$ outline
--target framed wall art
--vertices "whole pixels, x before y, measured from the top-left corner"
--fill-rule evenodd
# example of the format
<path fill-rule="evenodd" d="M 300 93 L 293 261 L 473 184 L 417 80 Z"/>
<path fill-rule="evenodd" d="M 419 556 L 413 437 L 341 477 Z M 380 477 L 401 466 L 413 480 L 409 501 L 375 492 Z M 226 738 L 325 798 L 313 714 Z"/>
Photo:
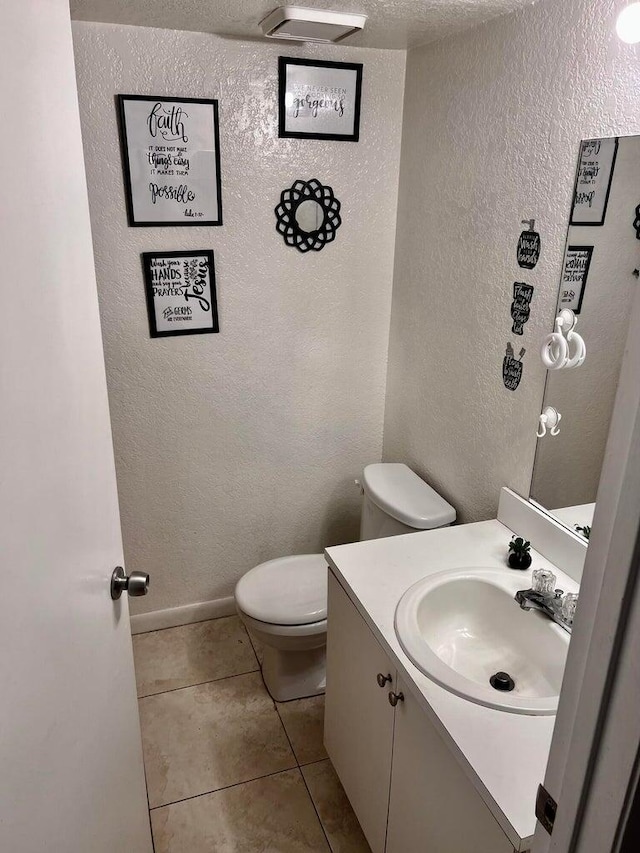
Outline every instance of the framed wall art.
<path fill-rule="evenodd" d="M 597 139 L 583 140 L 581 144 L 571 216 L 570 225 L 585 226 L 602 226 L 605 220 L 619 143 L 618 138 Z"/>
<path fill-rule="evenodd" d="M 128 222 L 130 226 L 222 225 L 222 215 L 218 105 L 216 100 L 159 97 L 136 95 L 117 95 Z"/>
<path fill-rule="evenodd" d="M 168 252 L 147 252 L 142 254 L 150 333 L 152 338 L 193 334 L 215 333 L 219 332 L 213 250 L 193 250 Z"/>
<path fill-rule="evenodd" d="M 358 141 L 359 135 L 362 76 L 362 63 L 344 63 L 283 57 L 279 57 L 279 136 L 305 139 Z"/>
<path fill-rule="evenodd" d="M 558 305 L 558 311 L 568 307 L 576 314 L 580 314 L 594 248 L 593 246 L 585 246 L 569 245 L 566 250 L 563 268 Z"/>

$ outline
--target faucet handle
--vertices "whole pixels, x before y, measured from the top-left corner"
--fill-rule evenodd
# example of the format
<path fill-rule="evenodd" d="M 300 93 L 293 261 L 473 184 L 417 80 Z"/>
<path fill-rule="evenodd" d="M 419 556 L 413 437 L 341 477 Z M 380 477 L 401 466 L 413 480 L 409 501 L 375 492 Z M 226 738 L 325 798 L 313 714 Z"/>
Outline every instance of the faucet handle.
<path fill-rule="evenodd" d="M 532 578 L 532 586 L 533 590 L 539 593 L 549 595 L 553 595 L 555 590 L 556 581 L 557 579 L 555 574 L 549 570 L 540 568 L 533 571 Z"/>
<path fill-rule="evenodd" d="M 578 594 L 572 593 L 566 593 L 562 601 L 561 612 L 563 617 L 568 624 L 572 624 L 575 616 L 578 598 Z"/>

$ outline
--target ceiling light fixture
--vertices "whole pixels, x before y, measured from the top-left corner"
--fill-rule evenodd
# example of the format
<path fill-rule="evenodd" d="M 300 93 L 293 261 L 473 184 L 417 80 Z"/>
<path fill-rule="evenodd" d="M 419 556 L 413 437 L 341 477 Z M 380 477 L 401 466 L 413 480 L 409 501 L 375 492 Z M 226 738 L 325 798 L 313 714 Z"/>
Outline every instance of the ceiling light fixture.
<path fill-rule="evenodd" d="M 283 6 L 272 11 L 260 24 L 264 36 L 271 38 L 324 43 L 333 43 L 341 41 L 363 29 L 366 19 L 365 15 L 348 14 L 290 6 Z"/>
<path fill-rule="evenodd" d="M 619 14 L 616 25 L 616 30 L 619 37 L 622 41 L 628 44 L 635 44 L 640 42 L 640 2 L 634 2 L 623 9 Z"/>

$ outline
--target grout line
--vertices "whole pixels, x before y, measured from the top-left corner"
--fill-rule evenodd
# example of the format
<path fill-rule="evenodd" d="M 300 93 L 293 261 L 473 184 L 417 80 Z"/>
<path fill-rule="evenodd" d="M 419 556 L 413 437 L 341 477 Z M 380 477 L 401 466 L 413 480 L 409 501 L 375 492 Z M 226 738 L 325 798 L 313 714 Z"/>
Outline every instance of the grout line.
<path fill-rule="evenodd" d="M 327 844 L 329 851 L 333 851 L 333 848 L 321 817 L 306 780 L 302 771 L 302 769 L 299 765 L 298 769 L 304 785 L 306 789 L 319 823 Z"/>
<path fill-rule="evenodd" d="M 325 762 L 330 761 L 328 755 L 323 758 L 317 759 L 312 760 L 314 761 L 309 761 L 299 765 L 301 769 L 305 767 L 308 767 L 317 764 Z"/>
<path fill-rule="evenodd" d="M 262 670 L 262 668 L 254 643 L 253 639 L 243 623 L 243 627 L 248 638 L 256 660 L 259 669 Z"/>
<path fill-rule="evenodd" d="M 152 697 L 189 688 L 217 682 L 233 678 L 239 677 L 243 675 L 252 674 L 261 670 L 259 668 L 236 673 L 232 675 L 227 675 L 203 681 L 183 685 L 178 687 L 137 696 L 138 700 Z"/>
<path fill-rule="evenodd" d="M 290 738 L 283 720 L 280 714 L 277 703 L 269 696 L 273 704 L 276 712 L 279 719 L 286 738 L 288 742 L 297 767 L 300 768 L 300 764 L 297 757 L 293 744 Z M 265 687 L 268 696 L 268 692 Z"/>
<path fill-rule="evenodd" d="M 186 797 L 150 808 L 150 812 L 156 810 L 191 800 L 196 799 L 216 793 L 227 790 L 256 781 L 279 775 L 296 770 L 300 768 L 294 765 L 277 771 L 265 774 L 235 783 L 196 794 L 190 797 Z"/>
<path fill-rule="evenodd" d="M 135 634 L 131 634 L 132 637 L 141 636 L 152 633 L 158 633 L 163 631 L 172 630 L 179 628 L 186 628 L 191 625 L 200 624 L 211 621 L 218 621 L 222 619 L 239 618 L 236 614 L 230 614 L 226 616 L 220 616 L 194 620 L 190 622 L 158 629 L 152 629 L 144 631 L 140 631 Z M 147 615 L 145 614 L 133 614 L 136 615 Z"/>
<path fill-rule="evenodd" d="M 278 704 L 274 702 L 275 709 L 279 718 L 286 737 L 290 745 L 292 752 L 297 763 L 297 768 L 319 823 L 321 829 L 326 841 L 329 851 L 332 851 L 332 849 L 330 841 L 312 795 L 302 771 L 302 766 L 298 760 L 296 753 L 279 710 Z"/>

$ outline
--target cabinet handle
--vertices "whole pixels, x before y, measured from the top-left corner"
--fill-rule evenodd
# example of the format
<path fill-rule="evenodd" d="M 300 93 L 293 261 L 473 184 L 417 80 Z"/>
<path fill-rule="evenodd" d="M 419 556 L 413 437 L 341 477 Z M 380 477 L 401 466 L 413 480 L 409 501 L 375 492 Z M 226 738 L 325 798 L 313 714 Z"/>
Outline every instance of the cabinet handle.
<path fill-rule="evenodd" d="M 384 688 L 386 684 L 392 682 L 392 676 L 389 674 L 385 676 L 383 673 L 378 673 L 376 678 L 378 683 L 379 687 Z"/>
<path fill-rule="evenodd" d="M 404 701 L 404 696 L 402 692 L 398 693 L 393 693 L 395 692 L 390 691 L 388 695 L 388 699 L 391 706 L 395 707 L 398 703 Z"/>

